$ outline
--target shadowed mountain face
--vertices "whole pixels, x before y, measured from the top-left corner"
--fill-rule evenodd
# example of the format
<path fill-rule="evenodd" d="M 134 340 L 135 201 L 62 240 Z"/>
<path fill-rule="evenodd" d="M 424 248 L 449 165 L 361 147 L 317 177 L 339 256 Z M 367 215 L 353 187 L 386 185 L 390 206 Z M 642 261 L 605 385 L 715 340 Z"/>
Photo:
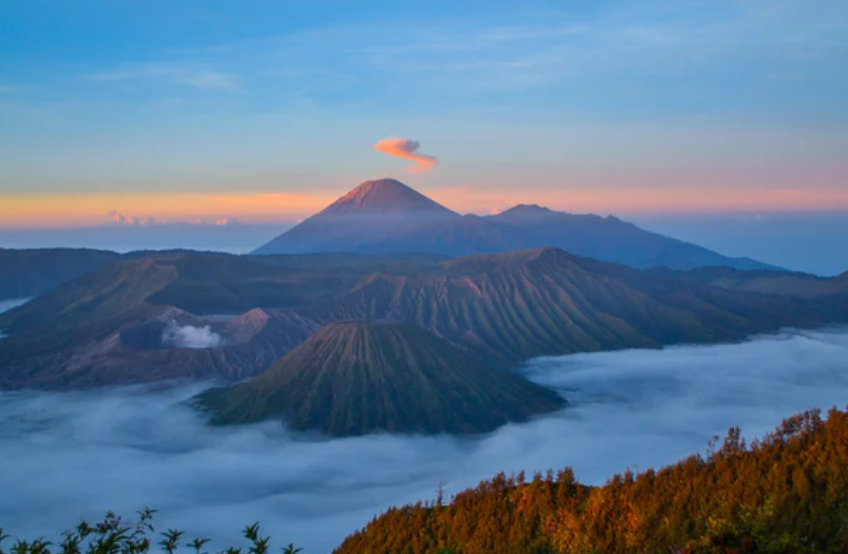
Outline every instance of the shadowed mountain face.
<path fill-rule="evenodd" d="M 337 436 L 366 434 L 371 432 L 472 434 L 491 431 L 510 421 L 522 421 L 533 415 L 558 410 L 564 403 L 555 393 L 527 381 L 515 374 L 492 368 L 447 341 L 409 323 L 367 322 L 331 323 L 254 380 L 234 387 L 210 390 L 199 396 L 197 402 L 212 414 L 212 421 L 217 424 L 251 423 L 268 419 L 283 419 L 295 429 L 313 429 Z"/>
<path fill-rule="evenodd" d="M 116 262 L 121 258 L 119 254 L 107 251 L 86 249 L 70 249 L 62 248 L 13 250 L 0 248 L 0 299 L 33 297 L 52 289 L 60 284 L 77 278 L 110 263 Z"/>
<path fill-rule="evenodd" d="M 757 271 L 740 271 L 732 268 L 722 267 L 703 267 L 684 272 L 672 272 L 671 274 L 683 279 L 708 284 L 712 286 L 733 290 L 755 292 L 785 296 L 813 299 L 837 295 L 848 295 L 848 273 L 834 278 L 827 278 L 803 273 L 791 272 Z"/>
<path fill-rule="evenodd" d="M 812 307 L 825 316 L 836 321 L 843 319 L 848 312 L 848 279 L 845 274 L 831 279 L 803 273 L 766 271 L 740 271 L 732 268 L 720 267 L 706 267 L 683 272 L 673 272 L 667 273 L 684 280 L 707 284 L 713 287 L 736 291 L 752 292 L 788 298 L 803 299 L 808 306 Z"/>
<path fill-rule="evenodd" d="M 777 269 L 747 258 L 730 258 L 698 246 L 646 231 L 612 216 L 577 215 L 554 211 L 535 205 L 520 205 L 495 216 L 459 216 L 395 180 L 385 179 L 377 181 L 367 181 L 324 210 L 257 250 L 256 254 L 277 254 L 339 252 L 381 253 L 424 252 L 449 256 L 462 256 L 483 253 L 498 253 L 541 247 L 557 247 L 574 254 L 641 268 L 665 266 L 675 269 L 686 269 L 703 266 L 725 266 L 743 269 Z"/>

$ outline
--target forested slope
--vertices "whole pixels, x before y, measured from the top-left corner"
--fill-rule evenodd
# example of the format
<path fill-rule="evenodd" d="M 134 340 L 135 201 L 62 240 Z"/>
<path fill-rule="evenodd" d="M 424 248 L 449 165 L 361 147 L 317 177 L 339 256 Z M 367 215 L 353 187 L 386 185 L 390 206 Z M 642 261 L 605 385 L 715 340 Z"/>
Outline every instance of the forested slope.
<path fill-rule="evenodd" d="M 392 509 L 346 540 L 335 554 L 420 554 L 444 551 L 466 554 L 571 553 L 577 554 L 674 553 L 848 553 L 848 413 L 832 409 L 824 420 L 816 410 L 789 418 L 762 440 L 746 446 L 738 429 L 731 429 L 724 441 L 667 468 L 635 474 L 629 471 L 612 478 L 605 486 L 596 488 L 579 485 L 570 469 L 533 478 L 497 476 L 457 495 L 449 505 L 421 504 Z"/>

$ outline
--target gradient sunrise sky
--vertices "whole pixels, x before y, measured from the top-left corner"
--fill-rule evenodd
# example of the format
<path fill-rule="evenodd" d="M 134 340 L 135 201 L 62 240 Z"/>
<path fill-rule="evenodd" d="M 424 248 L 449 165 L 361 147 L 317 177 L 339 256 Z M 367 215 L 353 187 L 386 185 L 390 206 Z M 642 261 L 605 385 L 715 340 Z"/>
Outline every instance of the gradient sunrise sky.
<path fill-rule="evenodd" d="M 161 221 L 230 218 L 259 223 L 293 221 L 312 213 L 364 179 L 395 176 L 457 211 L 487 213 L 524 201 L 570 211 L 599 213 L 848 210 L 848 2 L 843 0 L 451 1 L 406 2 L 303 0 L 231 2 L 223 1 L 4 0 L 0 5 L 0 228 L 100 225 L 111 211 Z M 373 146 L 390 137 L 420 141 L 420 152 L 438 159 L 430 170 L 409 171 L 409 160 L 390 157 Z"/>

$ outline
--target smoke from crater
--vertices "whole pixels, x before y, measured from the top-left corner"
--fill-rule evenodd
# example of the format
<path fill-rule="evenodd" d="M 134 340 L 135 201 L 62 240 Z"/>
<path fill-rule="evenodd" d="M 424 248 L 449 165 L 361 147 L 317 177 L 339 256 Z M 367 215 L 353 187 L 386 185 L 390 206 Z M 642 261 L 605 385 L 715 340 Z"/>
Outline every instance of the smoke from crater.
<path fill-rule="evenodd" d="M 188 325 L 184 326 L 180 326 L 174 321 L 170 321 L 163 332 L 162 340 L 163 344 L 177 348 L 182 348 L 201 349 L 217 347 L 223 345 L 223 338 L 212 330 L 210 326 L 199 327 Z"/>

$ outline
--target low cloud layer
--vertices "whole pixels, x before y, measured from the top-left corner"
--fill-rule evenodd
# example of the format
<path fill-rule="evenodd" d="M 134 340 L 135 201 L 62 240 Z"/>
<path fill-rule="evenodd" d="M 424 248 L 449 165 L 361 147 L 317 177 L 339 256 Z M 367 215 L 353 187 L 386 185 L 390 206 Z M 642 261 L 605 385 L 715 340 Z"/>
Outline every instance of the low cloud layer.
<path fill-rule="evenodd" d="M 381 140 L 372 147 L 376 150 L 397 157 L 413 161 L 414 163 L 406 168 L 411 173 L 424 173 L 428 171 L 438 164 L 438 158 L 418 152 L 420 145 L 418 141 L 400 138 L 388 138 Z"/>
<path fill-rule="evenodd" d="M 163 331 L 162 340 L 164 344 L 178 348 L 187 348 L 196 349 L 213 348 L 221 345 L 223 342 L 222 336 L 213 331 L 210 326 L 199 327 L 188 325 L 180 327 L 175 321 L 171 321 Z"/>
<path fill-rule="evenodd" d="M 277 424 L 224 429 L 205 428 L 203 419 L 181 403 L 203 387 L 154 392 L 141 388 L 84 393 L 0 393 L 0 519 L 7 532 L 35 538 L 75 524 L 81 516 L 96 516 L 111 508 L 127 515 L 146 505 L 158 508 L 158 527 L 180 526 L 195 534 L 212 536 L 218 548 L 227 540 L 240 544 L 240 526 L 258 520 L 273 537 L 272 549 L 293 541 L 310 554 L 327 553 L 347 535 L 390 505 L 434 498 L 438 482 L 445 481 L 451 494 L 502 471 L 534 471 L 571 465 L 581 481 L 597 485 L 625 467 L 640 469 L 670 463 L 705 447 L 709 438 L 739 424 L 748 438 L 771 431 L 783 417 L 813 407 L 845 406 L 848 401 L 848 331 L 790 333 L 760 338 L 741 344 L 578 355 L 534 360 L 525 368 L 532 379 L 559 389 L 573 404 L 558 414 L 520 425 L 511 425 L 481 439 L 372 437 L 318 441 L 291 435 Z"/>

